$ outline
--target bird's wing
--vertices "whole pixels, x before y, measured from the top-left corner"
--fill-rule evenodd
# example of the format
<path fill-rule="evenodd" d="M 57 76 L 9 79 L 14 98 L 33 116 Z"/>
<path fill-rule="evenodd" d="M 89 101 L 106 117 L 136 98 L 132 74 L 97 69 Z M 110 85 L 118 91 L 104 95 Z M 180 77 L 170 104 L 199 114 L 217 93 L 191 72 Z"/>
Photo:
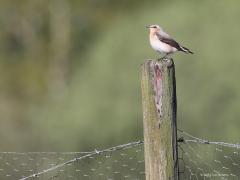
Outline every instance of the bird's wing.
<path fill-rule="evenodd" d="M 157 33 L 156 34 L 157 36 L 160 41 L 169 45 L 177 49 L 178 50 L 182 50 L 180 45 L 173 39 L 169 37 L 164 37 Z"/>

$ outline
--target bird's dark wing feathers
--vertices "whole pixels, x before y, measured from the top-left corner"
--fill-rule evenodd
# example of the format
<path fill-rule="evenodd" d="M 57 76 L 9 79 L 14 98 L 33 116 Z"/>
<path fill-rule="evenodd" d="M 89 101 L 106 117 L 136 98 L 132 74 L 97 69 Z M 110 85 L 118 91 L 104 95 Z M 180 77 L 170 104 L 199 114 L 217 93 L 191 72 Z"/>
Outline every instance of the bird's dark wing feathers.
<path fill-rule="evenodd" d="M 157 33 L 156 36 L 157 34 L 158 39 L 162 42 L 167 44 L 175 48 L 180 51 L 190 54 L 195 54 L 187 48 L 180 45 L 173 39 L 161 36 L 161 35 Z"/>
<path fill-rule="evenodd" d="M 164 37 L 159 34 L 156 34 L 158 38 L 160 41 L 169 45 L 176 48 L 178 50 L 182 51 L 182 49 L 180 45 L 173 39 Z"/>

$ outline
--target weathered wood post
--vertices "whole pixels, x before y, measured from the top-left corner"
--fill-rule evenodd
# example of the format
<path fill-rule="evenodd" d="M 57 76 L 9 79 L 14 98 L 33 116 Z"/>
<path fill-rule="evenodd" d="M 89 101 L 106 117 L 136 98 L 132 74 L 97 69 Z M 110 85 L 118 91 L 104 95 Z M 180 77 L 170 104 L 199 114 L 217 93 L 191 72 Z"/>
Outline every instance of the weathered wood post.
<path fill-rule="evenodd" d="M 174 67 L 174 63 L 172 59 L 165 59 L 160 61 L 156 60 L 147 60 L 142 66 L 142 91 L 143 113 L 144 135 L 145 166 L 146 180 L 179 180 L 178 167 L 178 160 L 177 137 L 176 112 L 177 108 L 176 97 L 175 71 Z"/>

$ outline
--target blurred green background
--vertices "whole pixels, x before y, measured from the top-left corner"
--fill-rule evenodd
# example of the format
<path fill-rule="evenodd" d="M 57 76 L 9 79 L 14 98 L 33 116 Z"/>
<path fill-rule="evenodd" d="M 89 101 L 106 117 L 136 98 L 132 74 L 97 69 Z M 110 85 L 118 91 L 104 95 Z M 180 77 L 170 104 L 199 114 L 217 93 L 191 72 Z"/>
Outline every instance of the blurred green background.
<path fill-rule="evenodd" d="M 232 142 L 239 142 L 240 110 L 240 88 L 239 77 L 240 57 L 239 53 L 240 11 L 240 2 L 236 0 L 227 1 L 223 0 L 185 1 L 129 0 L 71 0 L 24 0 L 20 1 L 6 0 L 0 0 L 0 107 L 0 143 L 1 151 L 80 151 L 104 148 L 110 146 L 143 139 L 140 79 L 140 65 L 146 59 L 160 56 L 150 48 L 148 40 L 148 32 L 144 25 L 151 24 L 159 24 L 178 41 L 195 52 L 194 56 L 181 53 L 174 55 L 176 67 L 178 110 L 178 124 L 179 128 L 204 138 Z"/>

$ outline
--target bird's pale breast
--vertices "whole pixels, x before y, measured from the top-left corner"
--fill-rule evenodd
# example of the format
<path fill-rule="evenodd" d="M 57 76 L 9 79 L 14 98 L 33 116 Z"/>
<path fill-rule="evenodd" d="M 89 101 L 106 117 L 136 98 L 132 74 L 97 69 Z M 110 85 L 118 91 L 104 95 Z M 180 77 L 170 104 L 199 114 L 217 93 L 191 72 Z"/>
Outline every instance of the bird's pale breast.
<path fill-rule="evenodd" d="M 150 44 L 153 49 L 160 53 L 172 53 L 176 51 L 176 48 L 172 47 L 169 45 L 160 41 L 156 35 L 152 35 L 154 36 L 150 36 Z"/>

